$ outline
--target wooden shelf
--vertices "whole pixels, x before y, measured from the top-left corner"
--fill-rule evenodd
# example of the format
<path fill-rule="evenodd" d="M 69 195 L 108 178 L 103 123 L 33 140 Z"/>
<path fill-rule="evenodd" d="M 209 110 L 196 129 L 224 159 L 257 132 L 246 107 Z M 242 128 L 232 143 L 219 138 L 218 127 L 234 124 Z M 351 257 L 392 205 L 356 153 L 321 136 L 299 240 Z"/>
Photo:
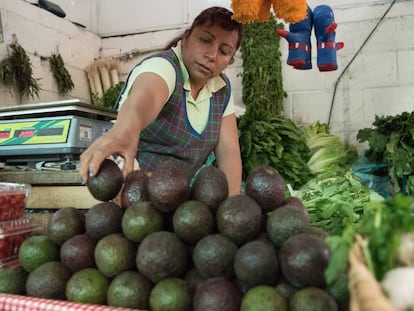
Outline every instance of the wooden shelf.
<path fill-rule="evenodd" d="M 31 185 L 31 191 L 26 202 L 26 208 L 31 209 L 57 209 L 65 207 L 74 207 L 80 209 L 88 209 L 100 202 L 93 197 L 86 186 L 81 184 L 77 171 L 4 171 L 0 172 L 0 182 L 4 182 L 23 183 Z"/>
<path fill-rule="evenodd" d="M 25 183 L 33 185 L 81 185 L 78 171 L 71 170 L 43 171 L 27 171 L 9 170 L 0 171 L 0 182 L 4 182 Z"/>

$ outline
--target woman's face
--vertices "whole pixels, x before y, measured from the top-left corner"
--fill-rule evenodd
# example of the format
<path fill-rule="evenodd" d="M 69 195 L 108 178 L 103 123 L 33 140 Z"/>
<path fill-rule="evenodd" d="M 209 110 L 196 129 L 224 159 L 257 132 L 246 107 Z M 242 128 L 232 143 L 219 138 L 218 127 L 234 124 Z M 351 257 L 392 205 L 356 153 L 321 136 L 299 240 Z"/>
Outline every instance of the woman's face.
<path fill-rule="evenodd" d="M 212 26 L 203 26 L 194 28 L 191 34 L 183 39 L 182 46 L 182 56 L 188 72 L 192 86 L 202 86 L 211 78 L 219 75 L 230 63 L 237 49 L 238 33 L 237 31 L 228 31 L 224 30 L 218 26 L 214 25 Z"/>

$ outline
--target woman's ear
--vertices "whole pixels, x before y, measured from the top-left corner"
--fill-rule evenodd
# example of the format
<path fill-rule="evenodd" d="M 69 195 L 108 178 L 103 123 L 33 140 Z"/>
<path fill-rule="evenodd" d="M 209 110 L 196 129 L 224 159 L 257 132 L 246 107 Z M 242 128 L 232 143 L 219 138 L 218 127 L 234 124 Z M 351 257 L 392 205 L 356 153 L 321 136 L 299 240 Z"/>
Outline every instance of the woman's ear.
<path fill-rule="evenodd" d="M 183 34 L 182 36 L 183 40 L 189 37 L 191 33 L 190 29 L 186 29 Z"/>
<path fill-rule="evenodd" d="M 181 40 L 183 45 L 184 45 L 186 41 L 190 34 L 190 32 L 187 28 L 187 31 L 186 29 L 182 35 L 182 36 Z"/>

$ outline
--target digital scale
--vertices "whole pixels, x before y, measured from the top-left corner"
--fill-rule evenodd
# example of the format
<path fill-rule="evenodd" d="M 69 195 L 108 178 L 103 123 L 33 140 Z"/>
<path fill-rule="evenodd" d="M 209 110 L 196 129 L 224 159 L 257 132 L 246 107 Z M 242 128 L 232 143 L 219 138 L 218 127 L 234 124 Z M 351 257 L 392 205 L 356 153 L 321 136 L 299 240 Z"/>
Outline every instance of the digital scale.
<path fill-rule="evenodd" d="M 9 164 L 24 164 L 42 161 L 61 161 L 62 159 L 77 160 L 82 152 L 98 137 L 108 132 L 117 116 L 116 112 L 108 109 L 81 102 L 77 99 L 68 100 L 0 107 L 0 161 Z"/>

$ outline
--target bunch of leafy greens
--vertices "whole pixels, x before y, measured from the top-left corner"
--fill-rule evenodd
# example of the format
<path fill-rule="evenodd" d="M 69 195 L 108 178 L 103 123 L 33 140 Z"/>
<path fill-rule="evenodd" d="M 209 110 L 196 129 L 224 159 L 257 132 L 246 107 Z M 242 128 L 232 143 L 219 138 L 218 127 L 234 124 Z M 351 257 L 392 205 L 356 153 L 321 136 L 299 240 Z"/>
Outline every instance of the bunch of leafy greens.
<path fill-rule="evenodd" d="M 242 79 L 243 91 L 242 95 L 243 103 L 247 106 L 253 105 L 261 109 L 265 109 L 275 114 L 280 114 L 283 110 L 283 100 L 286 95 L 283 89 L 283 85 L 281 59 L 281 54 L 279 48 L 280 37 L 275 34 L 275 29 L 283 27 L 283 24 L 277 23 L 275 18 L 271 17 L 268 22 L 252 22 L 244 26 L 244 35 L 241 44 L 241 51 L 243 62 L 243 70 Z"/>
<path fill-rule="evenodd" d="M 246 178 L 250 170 L 257 166 L 266 165 L 273 167 L 279 172 L 286 182 L 296 189 L 304 185 L 312 176 L 308 167 L 307 162 L 309 158 L 309 148 L 307 147 L 305 138 L 301 129 L 297 127 L 293 121 L 283 116 L 277 115 L 267 110 L 262 109 L 258 109 L 253 106 L 248 106 L 244 115 L 237 119 L 238 125 L 241 152 L 243 164 L 243 176 Z"/>
<path fill-rule="evenodd" d="M 357 223 L 363 213 L 364 206 L 375 197 L 382 199 L 379 195 L 369 189 L 365 186 L 348 170 L 342 175 L 338 175 L 323 179 L 316 177 L 311 179 L 296 192 L 296 196 L 301 199 L 309 212 L 311 223 L 315 226 L 322 228 L 331 235 L 340 235 L 347 225 Z"/>
<path fill-rule="evenodd" d="M 339 136 L 331 133 L 328 124 L 318 122 L 308 126 L 303 129 L 307 144 L 311 153 L 311 157 L 307 163 L 312 173 L 320 178 L 327 178 L 333 176 L 343 175 L 345 171 L 349 169 L 352 164 L 358 157 L 358 153 L 355 147 L 350 144 L 342 142 Z"/>
<path fill-rule="evenodd" d="M 342 234 L 329 236 L 325 239 L 331 250 L 331 258 L 325 274 L 328 285 L 333 283 L 338 276 L 348 269 L 348 255 L 357 234 L 365 238 L 367 242 L 363 248 L 364 257 L 368 267 L 375 276 L 378 281 L 382 280 L 386 272 L 395 267 L 397 263 L 396 259 L 400 243 L 401 236 L 407 233 L 414 231 L 414 197 L 400 193 L 381 201 L 372 201 L 366 204 L 364 211 L 360 219 L 357 223 L 350 224 L 343 230 Z"/>
<path fill-rule="evenodd" d="M 412 113 L 404 112 L 400 115 L 379 117 L 377 115 L 373 124 L 373 128 L 366 128 L 358 130 L 357 138 L 359 142 L 368 142 L 369 148 L 365 153 L 366 158 L 374 162 L 382 162 L 388 165 L 388 174 L 394 187 L 394 193 L 402 192 L 406 194 L 414 194 L 414 110 Z"/>

